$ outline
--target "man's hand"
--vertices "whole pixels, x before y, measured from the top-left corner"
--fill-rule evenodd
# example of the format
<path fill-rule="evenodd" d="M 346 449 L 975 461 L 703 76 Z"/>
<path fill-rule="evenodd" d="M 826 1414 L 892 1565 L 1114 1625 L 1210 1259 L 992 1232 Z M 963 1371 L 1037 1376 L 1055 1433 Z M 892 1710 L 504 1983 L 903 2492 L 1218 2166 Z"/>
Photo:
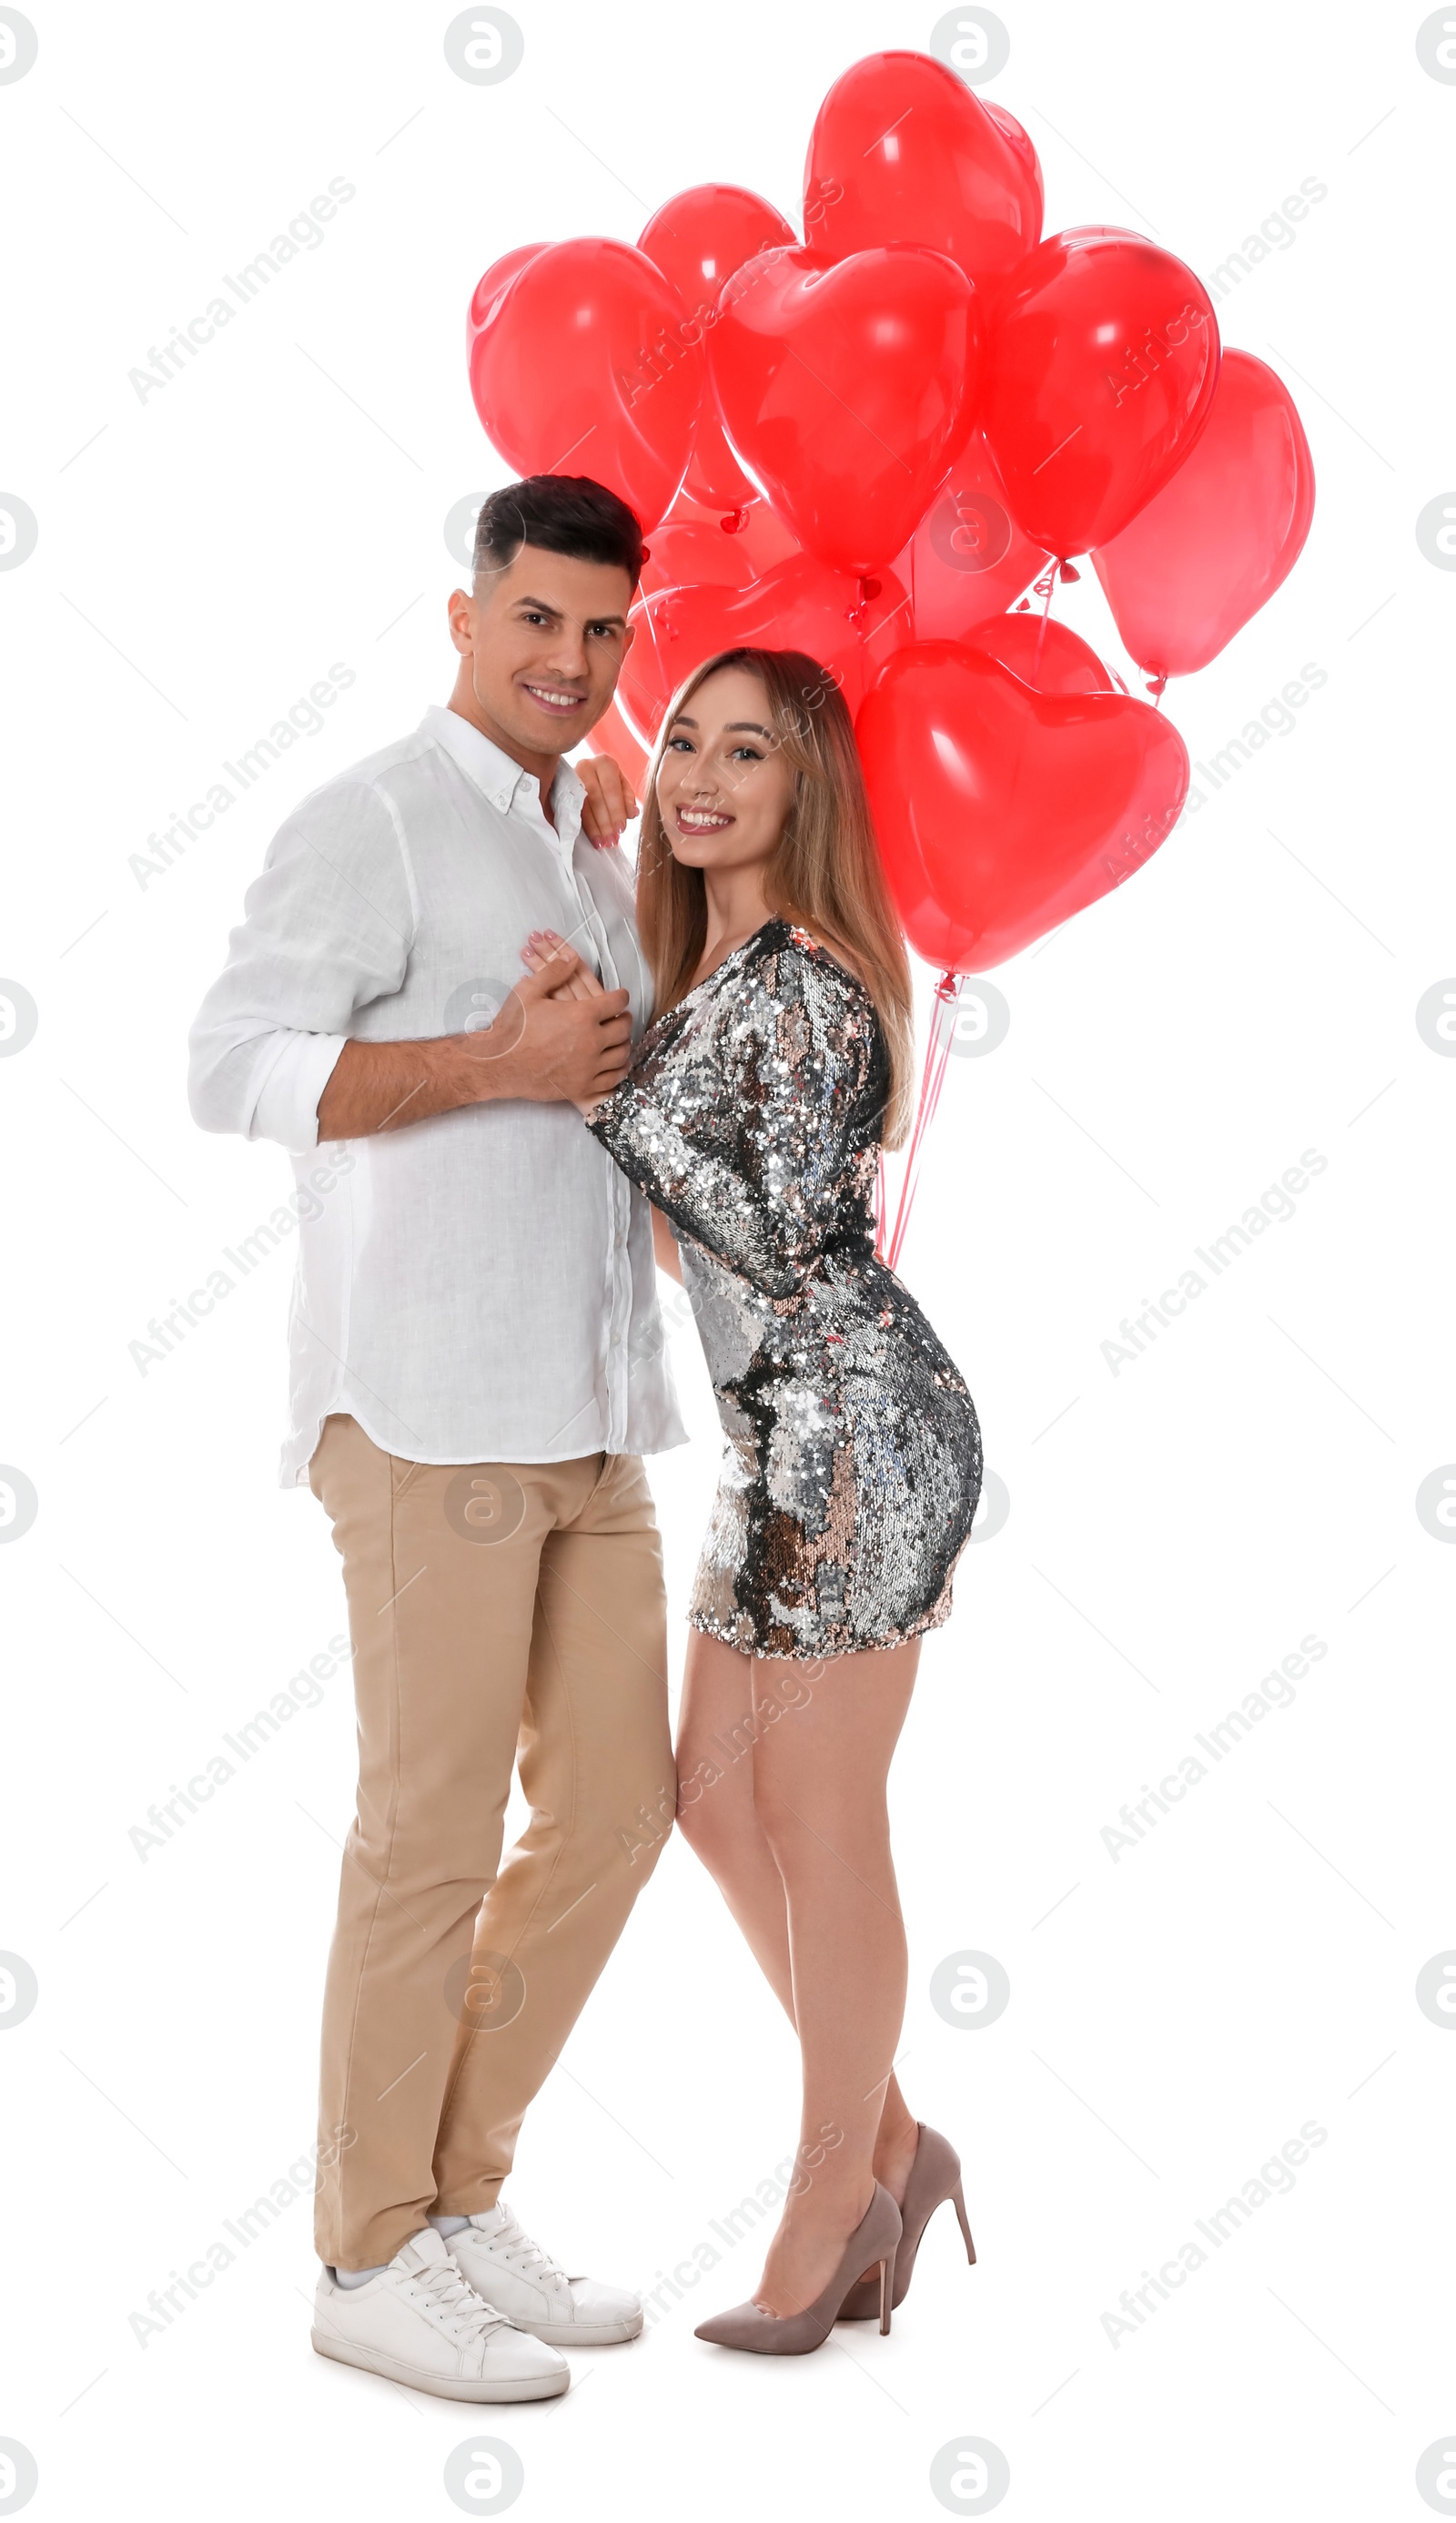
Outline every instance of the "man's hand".
<path fill-rule="evenodd" d="M 519 1008 L 522 1027 L 519 1048 L 502 1054 L 522 1082 L 504 1090 L 536 1100 L 569 1100 L 587 1114 L 625 1077 L 631 1059 L 631 1022 L 627 990 L 607 991 L 576 951 L 558 940 L 512 990 L 489 1033 L 506 1025 L 512 1007 Z"/>
<path fill-rule="evenodd" d="M 573 996 L 565 986 L 584 966 L 570 949 L 561 948 L 562 961 L 526 976 L 508 995 L 492 1025 L 474 1032 L 417 1041 L 347 1042 L 318 1101 L 318 1129 L 320 1141 L 360 1137 L 408 1124 L 464 1105 L 510 1100 L 575 1103 L 584 1112 L 612 1090 L 626 1073 L 631 1057 L 631 1020 L 627 990 L 605 991 L 592 974 L 590 992 Z"/>
<path fill-rule="evenodd" d="M 585 757 L 573 766 L 587 788 L 582 817 L 582 831 L 595 847 L 612 847 L 619 839 L 627 822 L 636 817 L 637 803 L 631 784 L 613 757 L 605 754 Z"/>

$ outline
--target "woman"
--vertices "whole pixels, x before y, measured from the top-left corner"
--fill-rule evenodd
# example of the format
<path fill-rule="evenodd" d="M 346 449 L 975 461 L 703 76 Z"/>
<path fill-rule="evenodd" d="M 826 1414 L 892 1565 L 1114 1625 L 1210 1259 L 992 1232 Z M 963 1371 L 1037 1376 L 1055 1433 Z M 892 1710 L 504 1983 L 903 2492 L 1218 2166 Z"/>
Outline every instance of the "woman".
<path fill-rule="evenodd" d="M 952 1569 L 972 1526 L 983 1469 L 977 1414 L 961 1376 L 902 1285 L 873 1257 L 876 1152 L 905 1136 L 913 1032 L 908 965 L 881 873 L 848 711 L 824 670 L 797 652 L 737 648 L 709 661 L 685 682 L 663 728 L 642 816 L 637 880 L 637 927 L 657 984 L 657 1013 L 621 1086 L 584 1113 L 594 1134 L 654 1204 L 658 1258 L 692 1299 L 728 1442 L 725 1468 L 692 1595 L 678 1749 L 681 1829 L 710 1870 L 798 2033 L 803 2057 L 803 2131 L 790 2194 L 753 2301 L 700 2324 L 697 2336 L 760 2354 L 818 2348 L 837 2318 L 888 2312 L 904 2294 L 924 2221 L 953 2198 L 972 2259 L 955 2150 L 912 2118 L 891 2069 L 906 1994 L 906 1949 L 888 1839 L 885 1780 L 915 1680 L 921 1633 L 948 1616 Z M 525 957 L 536 972 L 560 959 L 565 989 L 588 993 L 601 985 L 552 932 L 537 933 Z M 728 1740 L 752 1749 L 724 1766 Z"/>

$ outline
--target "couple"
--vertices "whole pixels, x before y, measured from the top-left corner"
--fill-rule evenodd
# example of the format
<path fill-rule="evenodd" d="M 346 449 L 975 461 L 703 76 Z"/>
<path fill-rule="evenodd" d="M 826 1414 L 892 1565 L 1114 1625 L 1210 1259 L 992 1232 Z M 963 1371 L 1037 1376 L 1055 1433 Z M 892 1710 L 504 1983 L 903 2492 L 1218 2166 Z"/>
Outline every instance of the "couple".
<path fill-rule="evenodd" d="M 930 2213 L 953 2199 L 970 2249 L 955 2151 L 911 2116 L 892 2071 L 907 1976 L 884 1793 L 925 1630 L 943 1621 L 982 1479 L 979 1426 L 964 1382 L 902 1286 L 872 1256 L 876 1150 L 904 1132 L 912 1040 L 909 971 L 878 865 L 849 717 L 832 680 L 799 653 L 735 649 L 689 676 L 663 726 L 643 804 L 635 893 L 614 837 L 635 803 L 615 765 L 565 763 L 613 699 L 644 549 L 633 510 L 592 480 L 537 476 L 491 495 L 479 514 L 472 592 L 449 598 L 458 672 L 448 707 L 309 795 L 278 832 L 191 1035 L 190 1097 L 199 1123 L 287 1147 L 303 1183 L 324 1143 L 349 1142 L 352 1162 L 305 1211 L 292 1319 L 292 1411 L 282 1480 L 310 1486 L 330 1517 L 350 1604 L 360 1767 L 324 1997 L 315 2241 L 321 2261 L 312 2341 L 321 2354 L 458 2401 L 524 2402 L 567 2390 L 566 2349 L 631 2340 L 643 2326 L 635 2295 L 567 2271 L 525 2233 L 501 2196 L 524 2114 L 560 2052 L 678 1814 L 800 2036 L 803 2120 L 789 2196 L 753 2301 L 705 2321 L 697 2335 L 757 2354 L 817 2349 L 838 2317 L 890 2316 Z M 726 1463 L 692 1595 L 676 1770 L 668 1726 L 662 1552 L 640 1456 L 683 1443 L 656 1308 L 654 1259 L 690 1296 L 727 1432 Z M 503 1816 L 516 1764 L 532 1819 L 501 1865 Z M 728 1735 L 753 1752 L 725 1768 L 711 1748 Z"/>

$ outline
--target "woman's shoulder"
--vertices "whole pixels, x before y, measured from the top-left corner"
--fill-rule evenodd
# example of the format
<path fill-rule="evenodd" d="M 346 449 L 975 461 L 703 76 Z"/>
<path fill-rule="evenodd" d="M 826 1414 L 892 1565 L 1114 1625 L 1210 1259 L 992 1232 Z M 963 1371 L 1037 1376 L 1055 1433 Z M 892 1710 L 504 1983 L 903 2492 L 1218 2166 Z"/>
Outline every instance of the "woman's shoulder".
<path fill-rule="evenodd" d="M 872 1003 L 871 993 L 846 950 L 837 940 L 830 942 L 800 923 L 784 917 L 770 922 L 756 939 L 760 962 L 784 961 L 791 967 L 808 967 L 843 996 Z"/>

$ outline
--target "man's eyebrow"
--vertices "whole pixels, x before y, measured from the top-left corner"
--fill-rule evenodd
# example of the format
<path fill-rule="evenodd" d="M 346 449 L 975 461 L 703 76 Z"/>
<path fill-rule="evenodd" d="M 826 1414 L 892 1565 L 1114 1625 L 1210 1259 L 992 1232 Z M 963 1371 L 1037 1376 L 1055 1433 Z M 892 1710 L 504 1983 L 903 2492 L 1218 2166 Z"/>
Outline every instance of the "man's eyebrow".
<path fill-rule="evenodd" d="M 545 613 L 558 620 L 563 618 L 561 611 L 546 599 L 524 594 L 514 599 L 518 605 Z M 608 612 L 587 617 L 588 624 L 609 624 L 625 628 L 626 617 L 623 613 Z"/>

